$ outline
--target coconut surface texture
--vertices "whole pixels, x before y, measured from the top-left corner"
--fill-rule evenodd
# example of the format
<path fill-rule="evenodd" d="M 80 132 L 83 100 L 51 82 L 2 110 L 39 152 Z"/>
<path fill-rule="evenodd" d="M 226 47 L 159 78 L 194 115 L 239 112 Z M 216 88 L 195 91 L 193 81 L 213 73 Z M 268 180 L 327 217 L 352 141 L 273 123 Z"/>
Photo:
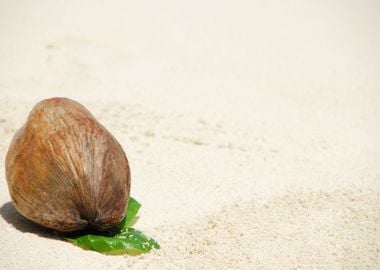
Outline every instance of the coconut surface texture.
<path fill-rule="evenodd" d="M 6 175 L 9 191 L 15 207 L 25 217 L 46 227 L 61 231 L 75 231 L 89 227 L 99 230 L 106 230 L 117 224 L 123 217 L 126 209 L 130 191 L 130 171 L 126 155 L 118 142 L 92 115 L 84 106 L 72 100 L 65 98 L 51 98 L 39 102 L 30 113 L 26 123 L 15 135 L 9 148 L 6 158 Z"/>

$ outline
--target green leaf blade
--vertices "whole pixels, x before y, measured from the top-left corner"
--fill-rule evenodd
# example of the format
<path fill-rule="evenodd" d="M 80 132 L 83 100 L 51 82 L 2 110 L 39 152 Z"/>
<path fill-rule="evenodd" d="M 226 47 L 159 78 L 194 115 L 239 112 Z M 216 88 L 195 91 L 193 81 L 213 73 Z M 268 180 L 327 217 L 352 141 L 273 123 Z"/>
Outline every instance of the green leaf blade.
<path fill-rule="evenodd" d="M 91 234 L 81 236 L 70 240 L 71 243 L 82 248 L 99 252 L 107 254 L 124 254 L 137 255 L 142 253 L 146 253 L 150 251 L 154 248 L 159 249 L 160 247 L 158 243 L 154 240 L 144 235 L 142 232 L 132 228 L 128 228 L 119 234 L 112 236 L 93 235 Z"/>
<path fill-rule="evenodd" d="M 138 201 L 131 197 L 130 197 L 128 201 L 128 206 L 124 217 L 122 221 L 110 230 L 111 235 L 112 234 L 116 234 L 119 233 L 122 229 L 130 227 L 133 223 L 136 217 L 138 212 L 141 207 L 141 205 Z"/>
<path fill-rule="evenodd" d="M 128 203 L 127 211 L 123 220 L 116 226 L 110 230 L 108 236 L 104 235 L 87 234 L 74 237 L 65 237 L 66 240 L 77 246 L 87 250 L 91 250 L 110 255 L 119 255 L 123 254 L 136 255 L 149 252 L 153 249 L 159 249 L 160 245 L 153 239 L 145 235 L 140 231 L 133 228 L 129 227 L 134 221 L 141 205 L 138 201 L 131 197 L 130 196 Z"/>
<path fill-rule="evenodd" d="M 132 197 L 130 197 L 128 201 L 128 206 L 127 211 L 125 216 L 125 220 L 124 227 L 128 227 L 131 226 L 138 212 L 141 207 L 141 204 L 136 200 Z"/>

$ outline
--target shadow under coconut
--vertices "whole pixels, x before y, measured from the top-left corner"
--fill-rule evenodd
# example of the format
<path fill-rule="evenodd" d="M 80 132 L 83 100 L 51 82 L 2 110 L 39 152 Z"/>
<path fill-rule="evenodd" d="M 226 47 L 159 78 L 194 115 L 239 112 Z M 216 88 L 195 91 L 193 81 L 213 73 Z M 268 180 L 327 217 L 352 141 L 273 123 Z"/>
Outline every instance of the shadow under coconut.
<path fill-rule="evenodd" d="M 7 202 L 0 207 L 0 214 L 6 222 L 13 226 L 13 227 L 21 232 L 28 233 L 33 233 L 38 235 L 42 237 L 51 238 L 57 238 L 54 231 L 50 229 L 46 228 L 27 219 L 20 214 L 15 208 L 11 202 Z"/>
<path fill-rule="evenodd" d="M 26 233 L 32 233 L 42 237 L 55 239 L 65 241 L 64 238 L 67 237 L 73 237 L 88 234 L 111 236 L 113 233 L 110 231 L 98 231 L 90 228 L 86 228 L 82 230 L 71 232 L 59 232 L 42 226 L 23 217 L 16 209 L 11 202 L 7 202 L 0 207 L 0 214 L 5 221 L 21 232 Z M 130 226 L 132 226 L 138 221 L 139 217 L 137 215 L 131 223 Z"/>

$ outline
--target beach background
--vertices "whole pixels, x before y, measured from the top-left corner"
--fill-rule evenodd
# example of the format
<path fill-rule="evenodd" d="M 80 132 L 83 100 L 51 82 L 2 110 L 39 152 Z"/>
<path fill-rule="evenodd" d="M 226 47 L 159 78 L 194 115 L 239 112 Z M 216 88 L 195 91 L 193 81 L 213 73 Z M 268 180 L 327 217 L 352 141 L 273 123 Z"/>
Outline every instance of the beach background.
<path fill-rule="evenodd" d="M 213 0 L 193 1 L 36 1 L 0 0 L 0 269 L 327 269 L 380 269 L 380 1 L 217 1 Z M 84 104 L 120 142 L 129 158 L 132 175 L 132 195 L 143 204 L 136 227 L 158 240 L 162 248 L 141 256 L 107 256 L 75 247 L 22 218 L 12 206 L 5 179 L 4 160 L 10 141 L 37 101 L 54 96 L 70 97 Z"/>

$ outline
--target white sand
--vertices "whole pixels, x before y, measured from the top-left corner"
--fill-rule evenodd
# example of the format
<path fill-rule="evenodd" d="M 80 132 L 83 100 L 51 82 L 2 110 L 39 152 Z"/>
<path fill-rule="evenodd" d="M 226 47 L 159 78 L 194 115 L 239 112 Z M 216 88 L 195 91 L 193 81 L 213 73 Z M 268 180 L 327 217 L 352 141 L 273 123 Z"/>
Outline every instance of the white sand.
<path fill-rule="evenodd" d="M 340 269 L 378 269 L 380 264 L 380 5 L 378 1 L 250 1 L 181 1 L 107 1 L 106 5 L 98 1 L 4 1 L 0 2 L 0 158 L 3 162 L 10 141 L 37 100 L 53 96 L 66 96 L 82 102 L 117 138 L 126 150 L 132 169 L 132 195 L 144 205 L 135 226 L 158 240 L 163 248 L 143 256 L 105 256 L 94 252 L 84 251 L 54 237 L 22 218 L 11 206 L 4 173 L 4 165 L 0 166 L 0 269 Z"/>

